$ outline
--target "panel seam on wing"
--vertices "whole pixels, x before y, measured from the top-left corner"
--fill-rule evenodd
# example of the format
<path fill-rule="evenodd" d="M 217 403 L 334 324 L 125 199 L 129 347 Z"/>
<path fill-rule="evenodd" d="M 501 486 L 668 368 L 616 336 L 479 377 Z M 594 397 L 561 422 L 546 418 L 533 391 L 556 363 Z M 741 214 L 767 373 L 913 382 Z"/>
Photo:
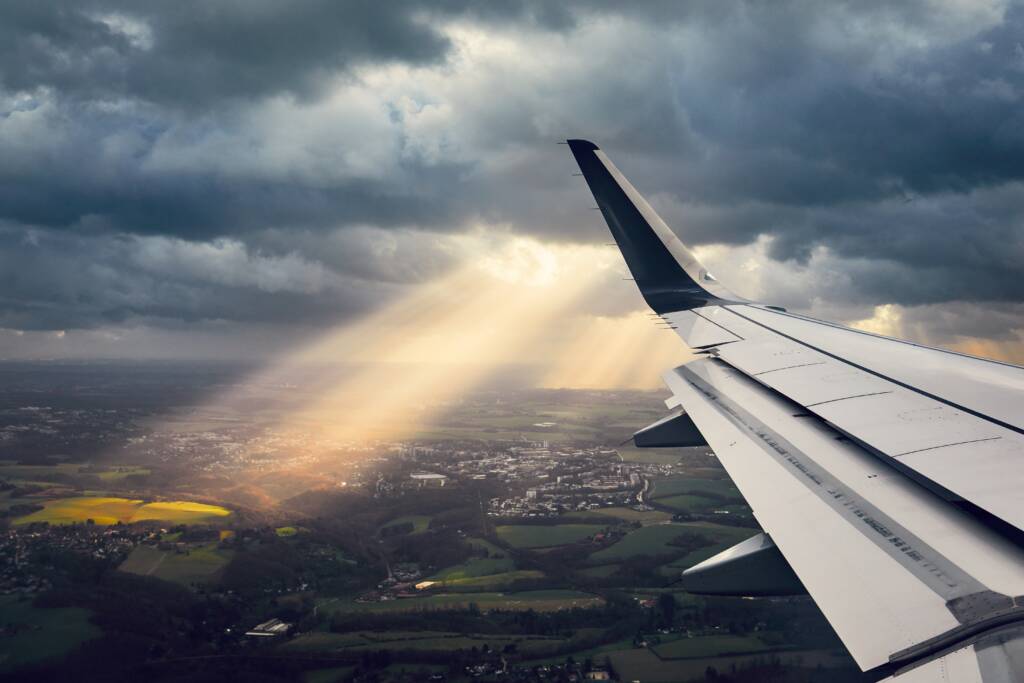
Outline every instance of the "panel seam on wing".
<path fill-rule="evenodd" d="M 964 441 L 949 443 L 908 451 L 892 455 L 891 457 L 896 458 L 911 454 L 940 449 L 955 446 L 992 441 L 1002 439 L 1001 435 L 1000 436 L 990 437 Z"/>
<path fill-rule="evenodd" d="M 734 331 L 727 328 L 703 314 L 697 309 L 691 309 L 690 312 L 700 318 L 726 332 L 731 335 L 735 336 L 738 340 L 743 341 L 746 339 Z"/>
<path fill-rule="evenodd" d="M 936 401 L 947 406 L 964 412 L 982 420 L 1020 434 L 1024 435 L 1024 430 L 1018 427 L 954 402 L 950 400 L 925 391 L 872 369 L 853 362 L 809 343 L 791 336 L 744 315 L 728 307 L 722 307 L 726 310 L 740 318 L 771 332 L 794 343 L 815 351 L 835 360 L 901 387 L 916 394 Z"/>
<path fill-rule="evenodd" d="M 849 400 L 858 398 L 862 398 L 882 395 L 894 393 L 891 391 L 880 391 L 878 392 L 872 392 L 848 396 L 811 403 L 805 404 L 804 407 L 807 408 Z"/>
<path fill-rule="evenodd" d="M 827 364 L 825 361 L 813 361 L 815 362 L 810 362 L 766 370 L 754 373 L 750 373 L 754 376 L 758 376 L 771 373 L 798 368 L 812 366 Z"/>

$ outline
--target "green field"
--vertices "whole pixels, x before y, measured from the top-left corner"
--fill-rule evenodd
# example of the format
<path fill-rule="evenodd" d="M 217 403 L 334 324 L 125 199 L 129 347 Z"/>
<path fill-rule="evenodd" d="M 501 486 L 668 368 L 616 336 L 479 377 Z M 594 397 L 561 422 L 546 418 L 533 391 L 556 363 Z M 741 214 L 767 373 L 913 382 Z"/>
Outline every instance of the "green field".
<path fill-rule="evenodd" d="M 606 578 L 612 576 L 619 569 L 620 565 L 618 564 L 607 564 L 583 569 L 580 573 L 587 577 L 596 578 Z"/>
<path fill-rule="evenodd" d="M 604 530 L 606 525 L 588 524 L 560 524 L 551 526 L 533 525 L 506 525 L 496 527 L 496 532 L 501 540 L 516 548 L 539 548 L 565 545 L 578 542 Z"/>
<path fill-rule="evenodd" d="M 517 581 L 534 580 L 540 579 L 545 576 L 543 572 L 536 570 L 516 570 L 498 573 L 491 573 L 486 575 L 456 578 L 440 579 L 441 586 L 434 588 L 458 590 L 492 590 L 505 588 Z"/>
<path fill-rule="evenodd" d="M 28 498 L 12 497 L 9 490 L 4 492 L 0 492 L 0 510 L 7 512 L 13 505 L 31 504 L 39 502 Z"/>
<path fill-rule="evenodd" d="M 666 522 L 671 520 L 672 514 L 659 510 L 638 511 L 627 507 L 611 507 L 591 510 L 583 512 L 574 512 L 566 514 L 563 518 L 567 519 L 594 522 L 603 518 L 610 518 L 623 520 L 629 522 L 639 521 L 643 524 L 650 524 Z"/>
<path fill-rule="evenodd" d="M 21 465 L 9 460 L 0 461 L 0 478 L 19 481 L 35 481 L 44 482 L 81 476 L 95 476 L 104 481 L 116 481 L 132 475 L 147 475 L 151 472 L 150 468 L 128 465 L 91 466 L 79 463 L 61 463 L 53 465 Z"/>
<path fill-rule="evenodd" d="M 87 472 L 82 474 L 96 474 L 101 480 L 110 482 L 113 481 L 118 481 L 129 476 L 141 476 L 151 474 L 150 468 L 130 466 L 113 466 L 97 473 Z"/>
<path fill-rule="evenodd" d="M 77 608 L 34 608 L 28 599 L 23 600 L 13 596 L 0 597 L 0 626 L 13 631 L 0 636 L 0 671 L 10 670 L 21 665 L 44 660 L 62 657 L 76 649 L 82 642 L 101 635 L 101 630 L 89 621 L 90 611 Z"/>
<path fill-rule="evenodd" d="M 540 573 L 515 577 L 518 574 L 514 560 L 502 549 L 483 539 L 471 538 L 467 542 L 479 552 L 486 552 L 488 557 L 475 556 L 460 564 L 444 568 L 428 578 L 428 580 L 443 582 L 453 586 L 489 586 L 500 587 L 520 578 L 538 578 Z M 483 577 L 495 577 L 490 582 Z"/>
<path fill-rule="evenodd" d="M 120 571 L 153 577 L 187 586 L 208 584 L 216 580 L 233 556 L 234 551 L 218 548 L 216 543 L 190 547 L 186 553 L 179 553 L 173 550 L 163 551 L 151 546 L 138 545 L 119 567 Z"/>
<path fill-rule="evenodd" d="M 670 566 L 674 568 L 691 566 L 701 559 L 692 559 L 696 557 L 706 558 L 757 533 L 756 529 L 715 524 L 707 522 L 661 524 L 643 527 L 632 531 L 615 544 L 592 554 L 589 559 L 590 564 L 614 563 L 636 555 L 667 555 L 681 553 L 681 548 L 668 544 L 675 538 L 685 533 L 695 533 L 703 535 L 713 541 L 712 545 L 692 552 L 680 559 L 673 561 Z"/>
<path fill-rule="evenodd" d="M 489 592 L 471 593 L 445 593 L 381 602 L 360 603 L 353 601 L 327 601 L 322 604 L 321 612 L 396 612 L 438 609 L 466 609 L 473 603 L 482 611 L 495 610 L 506 610 L 515 611 L 532 609 L 538 611 L 554 611 L 576 607 L 595 607 L 603 604 L 603 599 L 592 594 L 569 590 L 542 590 L 510 593 Z"/>
<path fill-rule="evenodd" d="M 729 479 L 718 479 L 687 477 L 673 477 L 654 480 L 650 498 L 657 499 L 680 495 L 685 493 L 698 494 L 708 493 L 730 499 L 742 500 L 739 492 Z"/>
<path fill-rule="evenodd" d="M 211 522 L 231 515 L 231 511 L 220 506 L 184 501 L 145 503 L 141 500 L 96 496 L 81 496 L 43 501 L 44 509 L 14 520 L 15 526 L 37 522 L 47 522 L 51 524 L 69 524 L 85 522 L 91 518 L 97 525 L 112 525 L 118 522 L 129 523 L 147 520 L 164 521 L 175 524 Z"/>
<path fill-rule="evenodd" d="M 764 651 L 770 649 L 762 640 L 752 636 L 714 635 L 691 638 L 683 638 L 666 643 L 653 646 L 652 650 L 661 658 L 666 659 L 687 658 L 717 656 L 728 654 L 744 654 Z"/>
<path fill-rule="evenodd" d="M 502 556 L 506 555 L 506 551 L 502 548 L 487 540 L 480 538 L 467 538 L 466 542 L 471 546 L 478 551 L 484 551 L 488 556 L 493 557 L 501 555 Z"/>
<path fill-rule="evenodd" d="M 390 520 L 379 528 L 382 530 L 402 524 L 409 523 L 413 524 L 413 529 L 411 533 L 415 534 L 425 532 L 428 528 L 432 517 L 427 515 L 407 515 Z"/>
<path fill-rule="evenodd" d="M 704 681 L 707 667 L 712 667 L 721 672 L 730 670 L 732 666 L 741 667 L 766 656 L 766 652 L 752 653 L 743 655 L 699 657 L 684 659 L 660 659 L 651 649 L 635 648 L 609 652 L 608 656 L 622 681 L 638 680 L 647 683 L 674 683 L 691 680 Z M 785 665 L 798 666 L 809 669 L 822 668 L 852 667 L 852 661 L 847 657 L 821 650 L 772 652 L 770 656 Z M 820 680 L 829 680 L 826 676 Z"/>
<path fill-rule="evenodd" d="M 351 648 L 367 644 L 369 641 L 359 633 L 310 632 L 299 636 L 281 645 L 282 650 L 295 652 L 326 651 L 333 651 Z"/>
<path fill-rule="evenodd" d="M 52 465 L 23 465 L 11 460 L 0 460 L 0 477 L 8 479 L 19 479 L 23 480 L 34 479 L 45 479 L 50 475 L 61 475 L 72 476 L 80 473 L 83 465 L 78 463 L 60 463 Z"/>
<path fill-rule="evenodd" d="M 678 512 L 683 512 L 704 511 L 712 509 L 717 509 L 723 505 L 721 501 L 708 498 L 700 495 L 680 494 L 656 499 L 657 503 Z"/>
<path fill-rule="evenodd" d="M 443 569 L 429 578 L 430 580 L 443 581 L 456 581 L 509 572 L 515 570 L 515 562 L 509 557 L 498 558 L 473 558 L 464 563 Z"/>
<path fill-rule="evenodd" d="M 688 530 L 685 524 L 662 524 L 644 527 L 631 531 L 614 545 L 596 552 L 589 557 L 590 561 L 597 564 L 617 562 L 627 558 L 639 555 L 648 555 L 652 556 L 670 554 L 680 550 L 667 544 L 672 540 Z"/>

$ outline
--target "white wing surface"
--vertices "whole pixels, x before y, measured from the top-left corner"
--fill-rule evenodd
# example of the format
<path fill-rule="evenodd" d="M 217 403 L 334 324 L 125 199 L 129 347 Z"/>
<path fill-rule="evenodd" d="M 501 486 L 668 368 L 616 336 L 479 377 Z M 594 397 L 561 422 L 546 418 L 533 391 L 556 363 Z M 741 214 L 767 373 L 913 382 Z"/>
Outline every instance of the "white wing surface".
<path fill-rule="evenodd" d="M 660 445 L 699 429 L 747 500 L 767 537 L 749 541 L 685 572 L 684 585 L 709 593 L 763 595 L 789 586 L 807 589 L 862 669 L 901 681 L 1024 681 L 1024 539 L 1024 368 L 921 346 L 807 318 L 738 298 L 713 278 L 594 143 L 570 139 L 570 147 L 645 300 L 701 358 L 664 374 L 673 395 L 668 404 L 683 410 L 645 433 Z"/>

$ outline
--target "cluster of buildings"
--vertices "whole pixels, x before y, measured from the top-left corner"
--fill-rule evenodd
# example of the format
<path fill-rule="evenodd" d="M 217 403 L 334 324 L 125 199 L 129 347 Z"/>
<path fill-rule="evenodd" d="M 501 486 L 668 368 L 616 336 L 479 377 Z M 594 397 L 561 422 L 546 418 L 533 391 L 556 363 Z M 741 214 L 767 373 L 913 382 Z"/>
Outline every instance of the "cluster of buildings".
<path fill-rule="evenodd" d="M 393 458 L 390 466 L 377 471 L 370 490 L 379 498 L 400 495 L 405 491 L 426 488 L 443 488 L 454 483 L 479 481 L 500 482 L 505 493 L 488 501 L 486 510 L 491 517 L 552 517 L 567 511 L 582 511 L 615 506 L 629 506 L 646 509 L 644 495 L 649 481 L 656 477 L 669 477 L 681 473 L 682 465 L 673 464 L 637 463 L 624 461 L 615 449 L 602 446 L 578 447 L 539 441 L 497 442 L 474 444 L 458 441 L 442 441 L 429 444 L 405 443 L 389 443 L 385 449 Z"/>
<path fill-rule="evenodd" d="M 314 436 L 298 431 L 265 429 L 257 426 L 227 422 L 216 429 L 202 430 L 170 430 L 137 435 L 128 440 L 127 450 L 133 457 L 146 462 L 157 462 L 189 467 L 194 470 L 210 473 L 219 473 L 243 470 L 259 471 L 309 463 L 313 455 L 327 448 L 340 448 L 340 444 L 323 445 Z"/>
<path fill-rule="evenodd" d="M 356 603 L 381 602 L 413 597 L 417 597 L 417 592 L 424 590 L 434 585 L 434 581 L 421 581 L 423 574 L 418 564 L 414 563 L 399 563 L 389 569 L 389 577 L 378 584 L 376 589 L 364 592 L 356 598 Z"/>
<path fill-rule="evenodd" d="M 595 665 L 588 661 L 578 662 L 574 660 L 561 663 L 531 666 L 510 665 L 503 655 L 497 658 L 465 667 L 465 672 L 470 678 L 499 677 L 503 680 L 514 681 L 528 681 L 563 680 L 572 683 L 582 683 L 586 681 L 612 681 L 612 672 L 607 666 Z"/>
<path fill-rule="evenodd" d="M 476 453 L 467 453 L 464 457 L 452 459 L 449 465 L 451 475 L 471 479 L 495 479 L 506 482 L 519 482 L 535 480 L 542 482 L 557 476 L 569 477 L 591 473 L 598 478 L 602 473 L 612 475 L 611 471 L 602 471 L 602 466 L 610 462 L 620 463 L 617 451 L 604 447 L 589 447 L 583 448 L 554 445 L 543 441 L 512 444 L 503 447 L 493 445 L 487 450 Z M 614 485 L 611 477 L 601 482 L 593 482 L 603 485 Z"/>
<path fill-rule="evenodd" d="M 49 568 L 38 558 L 46 557 L 55 550 L 72 552 L 99 560 L 118 562 L 128 555 L 136 545 L 152 536 L 152 530 L 135 530 L 122 526 L 105 527 L 86 525 L 34 525 L 29 528 L 4 530 L 0 535 L 0 594 L 22 593 L 31 594 L 44 591 L 50 587 L 49 581 L 46 577 Z"/>
<path fill-rule="evenodd" d="M 28 453 L 40 452 L 53 453 L 94 452 L 98 446 L 126 438 L 137 431 L 133 418 L 137 415 L 133 412 L 113 410 L 105 407 L 87 408 L 58 407 L 45 405 L 29 405 L 12 408 L 0 409 L 0 459 L 20 460 Z"/>
<path fill-rule="evenodd" d="M 630 506 L 645 509 L 643 495 L 649 480 L 656 476 L 669 476 L 675 472 L 675 465 L 622 462 L 615 451 L 609 452 L 615 457 L 610 457 L 608 449 L 589 449 L 571 456 L 556 452 L 535 454 L 533 464 L 543 466 L 521 486 L 510 487 L 508 494 L 493 498 L 488 503 L 489 516 L 514 517 L 541 517 L 554 516 L 567 511 L 583 511 L 615 506 Z"/>
<path fill-rule="evenodd" d="M 390 459 L 390 444 L 348 440 L 311 430 L 291 427 L 274 427 L 224 419 L 214 429 L 174 429 L 138 434 L 127 439 L 124 458 L 134 462 L 157 463 L 190 472 L 234 477 L 237 473 L 256 474 L 282 471 L 315 473 L 319 485 L 332 484 L 339 489 L 372 485 L 377 469 Z"/>

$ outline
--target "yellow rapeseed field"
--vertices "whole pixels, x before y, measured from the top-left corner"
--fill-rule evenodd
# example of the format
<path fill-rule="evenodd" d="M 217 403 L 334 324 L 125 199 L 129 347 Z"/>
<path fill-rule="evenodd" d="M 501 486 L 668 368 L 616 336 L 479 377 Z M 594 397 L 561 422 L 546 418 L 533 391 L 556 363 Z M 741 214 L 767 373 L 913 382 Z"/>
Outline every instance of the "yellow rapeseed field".
<path fill-rule="evenodd" d="M 113 497 L 70 497 L 43 502 L 44 509 L 16 519 L 14 523 L 19 525 L 45 521 L 54 524 L 67 524 L 84 522 L 91 518 L 97 525 L 111 525 L 119 522 L 128 523 L 146 520 L 156 520 L 171 523 L 198 523 L 210 521 L 230 515 L 230 510 L 219 506 L 186 501 L 158 502 L 145 503 L 144 501 Z"/>

